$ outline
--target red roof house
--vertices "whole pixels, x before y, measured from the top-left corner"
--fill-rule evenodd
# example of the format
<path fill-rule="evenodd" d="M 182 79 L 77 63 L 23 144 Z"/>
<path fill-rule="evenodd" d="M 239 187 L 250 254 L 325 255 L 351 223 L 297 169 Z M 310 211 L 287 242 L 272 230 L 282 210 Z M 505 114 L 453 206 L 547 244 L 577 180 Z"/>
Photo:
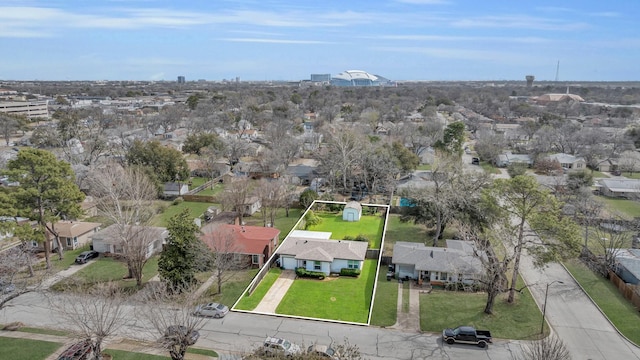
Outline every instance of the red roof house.
<path fill-rule="evenodd" d="M 218 224 L 211 227 L 203 228 L 204 235 L 201 236 L 202 241 L 215 253 L 220 254 L 234 254 L 234 260 L 238 263 L 238 267 L 243 268 L 249 267 L 258 268 L 262 267 L 267 259 L 273 254 L 278 244 L 280 230 L 271 227 L 249 226 L 225 224 Z"/>

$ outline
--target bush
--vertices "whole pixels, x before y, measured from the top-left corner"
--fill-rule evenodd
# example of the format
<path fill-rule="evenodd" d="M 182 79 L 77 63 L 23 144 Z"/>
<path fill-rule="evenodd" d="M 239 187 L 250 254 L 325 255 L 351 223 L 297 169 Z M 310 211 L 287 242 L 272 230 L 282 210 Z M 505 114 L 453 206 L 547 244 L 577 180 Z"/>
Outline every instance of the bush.
<path fill-rule="evenodd" d="M 511 178 L 513 178 L 520 175 L 524 175 L 525 174 L 528 167 L 527 164 L 521 163 L 513 163 L 508 166 L 507 171 Z"/>
<path fill-rule="evenodd" d="M 302 267 L 298 267 L 295 271 L 297 276 L 302 277 L 316 278 L 320 280 L 324 279 L 326 275 L 322 272 L 316 271 L 309 271 Z"/>
<path fill-rule="evenodd" d="M 174 205 L 178 205 L 184 201 L 185 200 L 181 197 L 177 197 L 176 200 L 175 198 L 172 204 Z"/>
<path fill-rule="evenodd" d="M 356 236 L 354 240 L 356 241 L 369 242 L 369 240 L 365 235 L 361 234 L 357 235 L 359 236 Z"/>
<path fill-rule="evenodd" d="M 340 271 L 340 275 L 342 276 L 346 276 L 357 277 L 360 275 L 361 271 L 358 269 L 346 268 L 342 268 Z"/>
<path fill-rule="evenodd" d="M 304 218 L 305 224 L 305 230 L 309 228 L 311 226 L 317 225 L 321 223 L 322 219 L 315 214 L 312 210 L 309 210 L 306 214 Z"/>

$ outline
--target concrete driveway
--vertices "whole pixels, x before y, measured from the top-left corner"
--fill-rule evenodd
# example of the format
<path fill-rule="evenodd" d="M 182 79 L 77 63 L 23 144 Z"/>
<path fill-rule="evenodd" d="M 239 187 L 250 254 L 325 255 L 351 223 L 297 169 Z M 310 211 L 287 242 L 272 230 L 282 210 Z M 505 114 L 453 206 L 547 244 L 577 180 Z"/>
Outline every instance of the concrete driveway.
<path fill-rule="evenodd" d="M 295 271 L 291 270 L 284 270 L 265 295 L 262 300 L 254 310 L 254 312 L 269 314 L 275 314 L 276 309 L 284 296 L 292 284 L 296 277 Z"/>

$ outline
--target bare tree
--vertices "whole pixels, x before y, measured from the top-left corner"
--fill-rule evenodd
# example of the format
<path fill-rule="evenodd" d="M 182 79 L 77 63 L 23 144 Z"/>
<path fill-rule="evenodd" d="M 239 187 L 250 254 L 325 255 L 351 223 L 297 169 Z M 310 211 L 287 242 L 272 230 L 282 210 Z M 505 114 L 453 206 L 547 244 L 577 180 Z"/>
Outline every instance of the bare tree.
<path fill-rule="evenodd" d="M 284 200 L 287 190 L 286 184 L 281 179 L 273 180 L 261 179 L 256 189 L 257 196 L 260 198 L 261 205 L 261 209 L 260 209 L 263 220 L 263 226 L 267 226 L 269 224 L 273 227 L 278 209 L 282 208 L 284 204 Z"/>
<path fill-rule="evenodd" d="M 51 298 L 52 308 L 57 309 L 70 324 L 69 330 L 81 340 L 89 340 L 93 348 L 93 359 L 102 359 L 102 345 L 104 341 L 113 336 L 131 319 L 131 315 L 125 307 L 127 299 L 117 283 L 104 283 L 93 286 L 90 290 L 70 289 L 75 294 L 67 295 L 59 295 Z"/>
<path fill-rule="evenodd" d="M 135 278 L 138 286 L 142 286 L 142 270 L 148 259 L 149 246 L 160 237 L 159 229 L 146 226 L 154 215 L 153 203 L 156 193 L 155 186 L 142 169 L 135 167 L 124 168 L 114 162 L 96 171 L 91 178 L 91 193 L 94 197 L 98 209 L 102 215 L 108 218 L 115 228 L 114 236 L 118 239 L 118 244 L 127 263 L 130 277 Z"/>
<path fill-rule="evenodd" d="M 159 336 L 158 345 L 167 350 L 172 360 L 183 360 L 188 348 L 195 344 L 199 336 L 199 332 L 204 325 L 204 318 L 193 316 L 193 312 L 197 300 L 194 296 L 198 293 L 193 288 L 183 289 L 170 289 L 169 284 L 161 283 L 156 286 L 145 288 L 144 293 L 140 294 L 146 306 L 143 307 L 142 314 Z"/>
<path fill-rule="evenodd" d="M 239 222 L 241 225 L 243 222 L 243 218 L 245 214 L 245 206 L 250 197 L 253 193 L 254 185 L 251 179 L 244 177 L 233 178 L 229 184 L 226 184 L 224 192 L 219 195 L 220 202 L 222 203 L 223 208 L 228 209 L 235 212 Z"/>
<path fill-rule="evenodd" d="M 41 289 L 44 281 L 50 273 L 45 269 L 35 271 L 33 265 L 37 260 L 34 254 L 34 249 L 29 242 L 23 241 L 17 246 L 0 252 L 0 310 L 8 306 L 11 301 L 26 293 L 37 291 Z"/>
<path fill-rule="evenodd" d="M 522 357 L 518 357 L 518 359 L 525 360 L 570 360 L 571 358 L 569 351 L 563 341 L 555 335 L 551 335 L 541 340 L 530 342 L 523 347 L 523 352 Z"/>
<path fill-rule="evenodd" d="M 216 226 L 202 236 L 202 240 L 213 253 L 213 275 L 216 280 L 218 294 L 222 293 L 222 285 L 233 276 L 232 270 L 243 269 L 250 265 L 249 261 L 243 262 L 240 254 L 246 254 L 247 250 L 243 249 L 236 241 L 237 236 L 233 227 L 227 226 L 221 224 Z"/>

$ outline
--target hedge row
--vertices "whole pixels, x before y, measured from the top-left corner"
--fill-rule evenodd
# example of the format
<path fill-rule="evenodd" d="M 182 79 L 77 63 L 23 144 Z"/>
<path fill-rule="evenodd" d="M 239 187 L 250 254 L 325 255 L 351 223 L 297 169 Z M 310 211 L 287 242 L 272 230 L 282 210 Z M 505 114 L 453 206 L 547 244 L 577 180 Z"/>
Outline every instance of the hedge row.
<path fill-rule="evenodd" d="M 309 271 L 302 267 L 298 267 L 295 271 L 296 271 L 296 275 L 300 277 L 305 277 L 316 278 L 320 280 L 322 280 L 326 277 L 325 273 L 317 271 Z"/>
<path fill-rule="evenodd" d="M 342 268 L 340 271 L 340 275 L 342 276 L 346 276 L 357 277 L 360 275 L 361 271 L 358 269 L 346 268 Z"/>

